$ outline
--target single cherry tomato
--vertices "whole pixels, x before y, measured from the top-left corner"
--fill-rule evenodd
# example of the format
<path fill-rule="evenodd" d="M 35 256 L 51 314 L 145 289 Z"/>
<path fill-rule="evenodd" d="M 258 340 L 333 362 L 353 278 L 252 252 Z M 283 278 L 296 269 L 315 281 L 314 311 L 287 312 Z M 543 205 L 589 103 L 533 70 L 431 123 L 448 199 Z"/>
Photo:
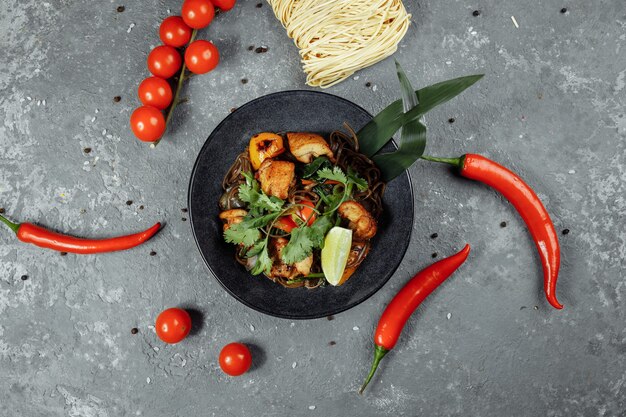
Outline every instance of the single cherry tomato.
<path fill-rule="evenodd" d="M 166 45 L 161 45 L 154 48 L 150 53 L 147 60 L 148 70 L 154 75 L 161 78 L 167 79 L 175 75 L 182 65 L 182 60 L 178 51 L 174 47 Z"/>
<path fill-rule="evenodd" d="M 234 6 L 236 1 L 234 0 L 211 0 L 215 7 L 219 8 L 220 10 L 225 11 L 231 10 Z"/>
<path fill-rule="evenodd" d="M 309 226 L 313 224 L 316 219 L 315 204 L 308 200 L 304 200 L 299 203 L 305 206 L 298 208 L 296 214 L 301 220 L 306 221 Z"/>
<path fill-rule="evenodd" d="M 282 230 L 287 233 L 291 233 L 293 229 L 298 227 L 298 226 L 293 219 L 289 216 L 283 216 L 276 220 L 274 224 L 274 227 L 278 229 Z"/>
<path fill-rule="evenodd" d="M 247 346 L 241 343 L 230 343 L 222 348 L 219 358 L 220 368 L 227 374 L 231 376 L 238 376 L 243 374 L 248 371 L 252 363 L 252 357 L 250 351 Z"/>
<path fill-rule="evenodd" d="M 160 313 L 156 321 L 156 332 L 158 337 L 164 342 L 172 344 L 182 341 L 188 334 L 191 329 L 191 319 L 189 314 L 185 310 L 178 308 L 169 308 Z"/>
<path fill-rule="evenodd" d="M 136 137 L 142 141 L 147 142 L 154 142 L 162 136 L 166 128 L 165 118 L 159 109 L 149 106 L 141 106 L 132 113 L 130 120 L 131 128 Z"/>
<path fill-rule="evenodd" d="M 210 0 L 185 0 L 182 6 L 182 17 L 185 23 L 190 27 L 196 29 L 201 29 L 209 25 L 215 14 L 214 6 Z"/>
<path fill-rule="evenodd" d="M 155 77 L 148 77 L 141 82 L 138 89 L 138 95 L 141 102 L 145 105 L 154 107 L 161 110 L 165 109 L 170 105 L 173 96 L 171 87 L 167 81 L 161 78 Z"/>
<path fill-rule="evenodd" d="M 190 71 L 196 74 L 203 74 L 209 72 L 217 66 L 219 62 L 219 53 L 217 47 L 209 41 L 203 40 L 196 40 L 188 46 L 185 52 L 185 62 Z"/>
<path fill-rule="evenodd" d="M 192 30 L 183 20 L 180 16 L 170 16 L 163 20 L 159 29 L 159 34 L 160 38 L 165 45 L 176 47 L 182 47 L 188 43 L 192 34 Z"/>

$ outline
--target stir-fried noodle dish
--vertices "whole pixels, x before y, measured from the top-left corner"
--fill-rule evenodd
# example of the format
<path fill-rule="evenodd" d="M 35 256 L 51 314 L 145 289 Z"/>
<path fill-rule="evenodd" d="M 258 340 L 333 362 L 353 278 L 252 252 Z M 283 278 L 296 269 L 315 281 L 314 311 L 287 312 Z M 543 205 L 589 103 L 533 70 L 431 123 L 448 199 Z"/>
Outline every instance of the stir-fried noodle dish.
<path fill-rule="evenodd" d="M 358 138 L 348 126 L 346 131 L 334 131 L 326 138 L 315 133 L 301 132 L 276 133 L 266 132 L 255 134 L 250 140 L 248 148 L 238 155 L 222 182 L 224 192 L 219 202 L 225 241 L 236 245 L 234 256 L 239 263 L 254 275 L 262 274 L 273 281 L 289 288 L 301 287 L 312 288 L 327 284 L 341 285 L 356 271 L 371 249 L 371 240 L 377 232 L 379 218 L 383 210 L 382 199 L 385 187 L 379 170 L 369 158 L 359 152 Z"/>

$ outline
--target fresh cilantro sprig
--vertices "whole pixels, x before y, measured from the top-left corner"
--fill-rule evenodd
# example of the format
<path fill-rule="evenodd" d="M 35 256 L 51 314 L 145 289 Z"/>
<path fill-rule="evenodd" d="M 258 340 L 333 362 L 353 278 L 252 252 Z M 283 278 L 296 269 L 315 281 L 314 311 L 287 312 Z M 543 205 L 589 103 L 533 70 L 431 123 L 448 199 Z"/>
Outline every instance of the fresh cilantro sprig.
<path fill-rule="evenodd" d="M 343 192 L 340 192 L 336 186 L 331 195 L 326 195 L 327 201 L 327 210 L 324 214 L 329 214 L 337 210 L 340 205 L 351 197 L 354 186 L 356 186 L 358 190 L 363 191 L 367 189 L 368 185 L 366 181 L 358 176 L 356 172 L 349 168 L 347 174 L 342 171 L 339 167 L 335 166 L 332 170 L 327 167 L 321 169 L 317 172 L 317 176 L 320 181 L 325 180 L 337 181 L 343 185 Z"/>
<path fill-rule="evenodd" d="M 242 174 L 247 182 L 239 186 L 238 195 L 240 199 L 248 204 L 250 210 L 254 213 L 273 212 L 281 210 L 284 204 L 284 201 L 274 196 L 268 196 L 261 190 L 259 184 L 250 173 L 244 172 Z"/>
<path fill-rule="evenodd" d="M 292 264 L 304 260 L 312 253 L 314 249 L 323 247 L 324 238 L 326 234 L 334 224 L 331 216 L 321 216 L 310 226 L 305 225 L 292 229 L 289 243 L 281 250 L 281 260 L 287 264 Z"/>
<path fill-rule="evenodd" d="M 326 156 L 322 156 L 315 159 L 310 163 L 305 166 L 302 171 L 302 178 L 307 179 L 311 177 L 320 169 L 324 167 L 328 167 L 332 165 L 329 159 Z"/>
<path fill-rule="evenodd" d="M 258 217 L 251 217 L 249 214 L 241 223 L 232 224 L 224 233 L 224 237 L 227 243 L 241 244 L 247 247 L 253 246 L 261 237 L 261 233 L 260 229 L 265 227 L 279 216 L 282 212 L 276 212 Z"/>
<path fill-rule="evenodd" d="M 227 242 L 243 246 L 246 258 L 256 257 L 256 261 L 250 272 L 255 275 L 263 273 L 269 274 L 273 264 L 269 251 L 270 231 L 278 219 L 299 205 L 291 204 L 286 206 L 284 201 L 278 198 L 266 195 L 260 188 L 259 182 L 249 173 L 244 172 L 245 183 L 239 186 L 239 198 L 247 204 L 248 214 L 240 223 L 232 224 L 224 233 L 224 237 Z M 290 232 L 289 243 L 281 250 L 281 261 L 287 264 L 293 264 L 304 260 L 316 249 L 323 247 L 324 237 L 335 224 L 336 216 L 334 212 L 341 204 L 352 196 L 352 191 L 355 187 L 360 190 L 367 189 L 367 182 L 350 169 L 345 174 L 339 167 L 329 168 L 326 163 L 319 162 L 314 173 L 319 181 L 330 180 L 339 182 L 343 187 L 334 186 L 330 195 L 320 187 L 318 191 L 321 201 L 326 208 L 326 212 L 321 214 L 316 206 L 317 220 L 310 225 L 304 222 Z"/>
<path fill-rule="evenodd" d="M 262 191 L 258 182 L 251 173 L 243 172 L 242 174 L 245 179 L 245 183 L 240 185 L 238 191 L 239 198 L 247 204 L 248 213 L 242 222 L 231 225 L 224 233 L 225 242 L 241 245 L 246 249 L 245 257 L 249 258 L 256 256 L 256 262 L 251 271 L 252 274 L 269 273 L 272 266 L 272 262 L 268 249 L 269 233 L 267 233 L 274 223 L 288 209 L 284 208 L 285 202 L 277 197 L 269 196 Z"/>

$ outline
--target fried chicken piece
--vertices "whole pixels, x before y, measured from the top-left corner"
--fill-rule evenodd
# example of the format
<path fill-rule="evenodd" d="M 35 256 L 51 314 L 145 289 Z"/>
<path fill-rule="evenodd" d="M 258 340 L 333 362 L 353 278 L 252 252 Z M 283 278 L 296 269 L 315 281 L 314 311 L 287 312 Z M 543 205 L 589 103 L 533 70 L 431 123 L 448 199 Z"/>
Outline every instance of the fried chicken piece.
<path fill-rule="evenodd" d="M 285 161 L 265 160 L 261 165 L 257 174 L 263 191 L 268 195 L 274 196 L 284 200 L 288 197 L 289 188 L 295 183 L 295 166 L 293 163 Z"/>
<path fill-rule="evenodd" d="M 316 134 L 303 132 L 301 133 L 295 132 L 297 133 L 287 133 L 287 137 L 290 150 L 297 160 L 304 163 L 311 163 L 315 157 L 326 156 L 331 160 L 335 159 L 333 153 L 328 144 L 322 136 Z"/>
<path fill-rule="evenodd" d="M 221 212 L 218 217 L 224 222 L 223 229 L 225 231 L 229 229 L 231 225 L 241 223 L 246 215 L 247 215 L 247 211 L 242 209 L 232 209 Z"/>
<path fill-rule="evenodd" d="M 290 279 L 300 276 L 305 276 L 309 275 L 313 262 L 313 254 L 309 255 L 307 258 L 292 265 L 285 264 L 281 260 L 281 253 L 283 249 L 289 242 L 287 238 L 276 238 L 271 241 L 274 262 L 269 276 L 273 278 L 278 278 L 278 277 Z"/>
<path fill-rule="evenodd" d="M 313 263 L 313 254 L 310 254 L 309 256 L 301 261 L 295 263 L 294 266 L 297 272 L 296 276 L 307 276 L 310 274 L 312 265 Z"/>
<path fill-rule="evenodd" d="M 341 217 L 348 220 L 350 229 L 352 229 L 356 237 L 362 239 L 371 239 L 377 233 L 377 224 L 375 219 L 371 215 L 360 203 L 353 201 L 347 201 L 339 205 L 338 212 Z"/>

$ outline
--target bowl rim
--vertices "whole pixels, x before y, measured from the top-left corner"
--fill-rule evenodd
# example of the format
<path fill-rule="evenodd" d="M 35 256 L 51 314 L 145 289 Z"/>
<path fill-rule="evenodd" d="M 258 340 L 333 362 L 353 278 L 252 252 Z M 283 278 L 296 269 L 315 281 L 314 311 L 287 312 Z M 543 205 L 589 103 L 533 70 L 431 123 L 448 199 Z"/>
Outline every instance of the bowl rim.
<path fill-rule="evenodd" d="M 295 316 L 287 314 L 279 314 L 252 304 L 235 293 L 220 279 L 207 260 L 198 240 L 194 226 L 193 211 L 191 210 L 192 190 L 201 156 L 206 147 L 212 142 L 214 133 L 236 112 L 269 97 L 301 93 L 330 96 L 358 108 L 371 117 L 371 113 L 352 101 L 336 95 L 321 91 L 297 89 L 292 89 L 266 94 L 253 99 L 238 107 L 221 120 L 219 124 L 214 127 L 197 154 L 192 170 L 188 186 L 187 197 L 189 223 L 196 246 L 205 264 L 216 281 L 235 299 L 246 306 L 254 310 L 267 315 L 279 318 L 293 320 L 309 320 L 322 318 L 341 313 L 350 309 L 368 300 L 379 291 L 391 278 L 399 268 L 405 256 L 413 234 L 413 224 L 415 217 L 415 202 L 412 181 L 408 170 L 403 171 L 408 183 L 411 211 L 411 226 L 406 240 L 400 249 L 403 253 L 401 260 L 390 270 L 386 278 L 376 285 L 368 295 L 357 301 L 342 306 L 322 315 L 316 314 Z M 392 147 L 398 148 L 395 140 L 391 138 Z"/>

